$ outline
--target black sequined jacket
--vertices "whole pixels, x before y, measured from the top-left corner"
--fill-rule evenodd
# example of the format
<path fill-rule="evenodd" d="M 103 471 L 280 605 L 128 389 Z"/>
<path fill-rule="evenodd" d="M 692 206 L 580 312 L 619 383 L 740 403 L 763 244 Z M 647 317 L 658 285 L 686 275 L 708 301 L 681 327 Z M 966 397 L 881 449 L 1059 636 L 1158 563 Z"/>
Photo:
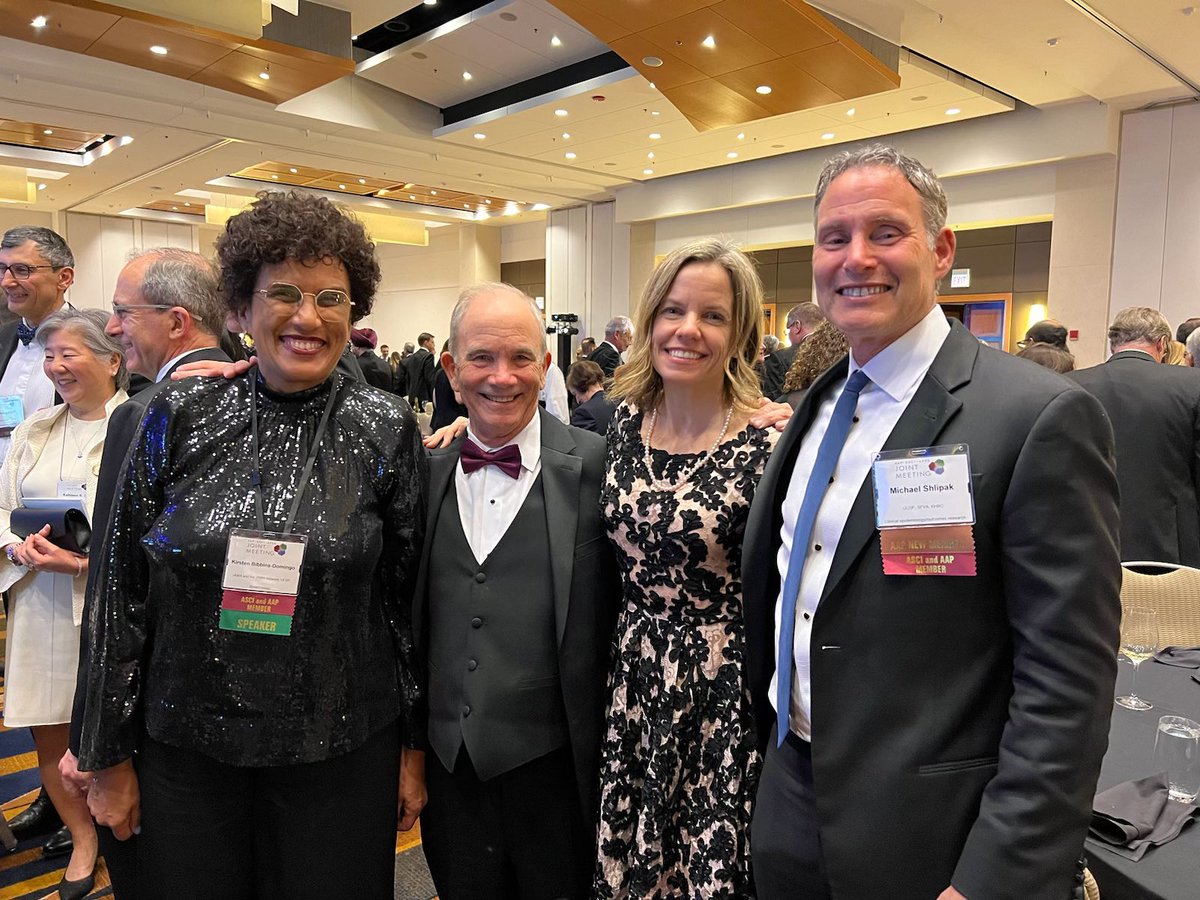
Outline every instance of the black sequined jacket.
<path fill-rule="evenodd" d="M 265 529 L 281 532 L 331 389 L 337 398 L 292 530 L 308 538 L 290 637 L 219 630 L 224 560 L 230 528 L 257 528 L 251 477 L 250 373 L 238 379 L 194 378 L 168 386 L 151 401 L 129 457 L 94 586 L 85 629 L 92 653 L 78 764 L 85 772 L 105 768 L 132 756 L 144 730 L 157 741 L 198 751 L 233 765 L 264 766 L 318 761 L 349 752 L 399 716 L 407 746 L 425 731 L 413 654 L 411 599 L 427 508 L 427 472 L 417 422 L 404 402 L 335 373 L 324 383 L 300 394 L 278 395 L 258 382 L 258 414 Z"/>

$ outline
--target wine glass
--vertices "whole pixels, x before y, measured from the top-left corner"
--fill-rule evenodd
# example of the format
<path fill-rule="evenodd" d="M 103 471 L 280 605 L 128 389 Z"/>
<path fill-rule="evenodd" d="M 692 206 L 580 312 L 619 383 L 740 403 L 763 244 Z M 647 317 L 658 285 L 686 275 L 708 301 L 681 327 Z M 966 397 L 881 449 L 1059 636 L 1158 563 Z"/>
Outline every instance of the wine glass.
<path fill-rule="evenodd" d="M 1156 610 L 1146 607 L 1129 606 L 1123 608 L 1120 632 L 1120 651 L 1131 661 L 1133 668 L 1133 679 L 1130 692 L 1127 696 L 1117 697 L 1116 703 L 1126 708 L 1134 710 L 1147 710 L 1153 708 L 1152 704 L 1136 695 L 1136 681 L 1138 668 L 1142 661 L 1151 657 L 1157 652 L 1159 645 L 1159 634 Z"/>

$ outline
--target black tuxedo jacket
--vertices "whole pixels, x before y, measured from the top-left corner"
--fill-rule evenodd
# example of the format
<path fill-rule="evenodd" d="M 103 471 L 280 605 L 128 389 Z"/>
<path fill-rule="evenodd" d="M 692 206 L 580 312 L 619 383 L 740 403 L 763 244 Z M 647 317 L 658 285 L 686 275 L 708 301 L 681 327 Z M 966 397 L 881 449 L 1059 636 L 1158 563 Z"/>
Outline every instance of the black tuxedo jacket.
<path fill-rule="evenodd" d="M 542 446 L 541 469 L 554 596 L 559 673 L 578 790 L 586 822 L 592 822 L 598 813 L 599 754 L 607 697 L 608 664 L 621 592 L 615 560 L 599 514 L 599 495 L 604 475 L 605 442 L 599 436 L 567 426 L 540 409 Z M 429 516 L 415 596 L 414 627 L 424 678 L 429 678 L 425 663 L 429 622 L 428 607 L 438 599 L 428 596 L 428 572 L 436 518 L 456 472 L 462 438 L 446 449 L 430 451 Z"/>
<path fill-rule="evenodd" d="M 1200 567 L 1200 369 L 1159 364 L 1146 354 L 1134 350 L 1116 353 L 1104 364 L 1067 374 L 1101 402 L 1108 415 L 1116 438 L 1117 474 L 1121 497 L 1121 559 L 1128 561 L 1161 561 Z"/>
<path fill-rule="evenodd" d="M 577 405 L 571 415 L 570 425 L 605 436 L 616 407 L 614 403 L 606 397 L 606 391 L 599 391 L 588 400 Z"/>
<path fill-rule="evenodd" d="M 393 388 L 393 380 L 390 366 L 381 358 L 373 353 L 366 353 L 356 358 L 364 380 L 372 386 L 390 393 Z"/>
<path fill-rule="evenodd" d="M 778 350 L 767 356 L 764 362 L 762 382 L 762 390 L 763 396 L 771 400 L 778 400 L 783 394 L 783 385 L 787 374 L 795 358 L 798 345 L 792 345 Z"/>
<path fill-rule="evenodd" d="M 92 572 L 98 571 L 109 524 L 116 491 L 126 471 L 126 461 L 149 401 L 170 382 L 171 373 L 184 364 L 202 361 L 230 362 L 228 355 L 219 348 L 207 348 L 192 351 L 177 361 L 160 382 L 151 382 L 115 409 L 109 419 L 101 461 L 93 510 L 93 534 L 89 550 L 89 575 L 85 601 L 84 622 L 88 622 L 88 610 L 93 592 Z M 78 753 L 86 694 L 87 673 L 90 662 L 90 645 L 86 635 L 81 635 L 78 674 L 71 721 L 69 746 L 73 753 Z"/>
<path fill-rule="evenodd" d="M 616 369 L 621 363 L 620 352 L 609 342 L 603 340 L 588 357 L 589 360 L 598 364 L 603 371 L 606 379 L 611 379 Z"/>
<path fill-rule="evenodd" d="M 1053 373 L 982 346 L 960 323 L 953 328 L 883 450 L 968 443 L 975 512 L 976 577 L 884 576 L 869 474 L 847 515 L 811 632 L 812 765 L 823 859 L 834 898 L 933 899 L 951 883 L 970 900 L 1067 898 L 1087 827 L 1111 712 L 1120 616 L 1117 497 L 1111 430 L 1096 399 Z M 845 361 L 820 377 L 801 403 L 767 465 L 752 506 L 743 550 L 748 675 L 760 723 L 775 720 L 767 690 L 775 667 L 774 611 L 777 597 L 781 510 L 801 441 L 821 401 L 847 371 Z"/>
<path fill-rule="evenodd" d="M 433 354 L 423 347 L 419 347 L 405 362 L 406 367 L 408 395 L 417 400 L 425 402 L 432 400 L 432 396 L 434 377 L 434 365 Z"/>

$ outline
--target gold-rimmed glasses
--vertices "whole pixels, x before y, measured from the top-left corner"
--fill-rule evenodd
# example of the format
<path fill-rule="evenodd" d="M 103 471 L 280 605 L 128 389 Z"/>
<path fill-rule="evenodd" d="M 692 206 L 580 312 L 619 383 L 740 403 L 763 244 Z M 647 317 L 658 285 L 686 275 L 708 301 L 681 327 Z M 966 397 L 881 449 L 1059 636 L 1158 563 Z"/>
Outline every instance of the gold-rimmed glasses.
<path fill-rule="evenodd" d="M 264 297 L 271 308 L 281 313 L 292 315 L 299 309 L 305 297 L 312 298 L 318 314 L 321 318 L 330 321 L 336 321 L 346 316 L 354 305 L 348 293 L 339 289 L 324 289 L 315 293 L 305 292 L 295 285 L 283 282 L 275 282 L 265 288 L 253 292 Z"/>

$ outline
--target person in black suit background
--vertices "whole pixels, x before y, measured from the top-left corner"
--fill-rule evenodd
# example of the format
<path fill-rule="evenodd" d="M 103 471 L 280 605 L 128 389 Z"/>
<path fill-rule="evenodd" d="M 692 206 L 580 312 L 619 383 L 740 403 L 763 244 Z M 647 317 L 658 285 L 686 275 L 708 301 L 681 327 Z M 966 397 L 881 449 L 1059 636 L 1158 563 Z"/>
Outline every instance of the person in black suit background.
<path fill-rule="evenodd" d="M 98 562 L 114 497 L 124 470 L 125 460 L 150 399 L 170 381 L 170 375 L 181 365 L 202 361 L 229 362 L 229 357 L 219 347 L 225 311 L 217 295 L 217 276 L 212 264 L 198 254 L 174 248 L 159 248 L 143 252 L 129 261 L 119 274 L 106 331 L 124 348 L 128 365 L 146 380 L 146 386 L 118 407 L 109 419 L 93 508 L 93 539 L 89 555 Z M 109 828 L 97 827 L 102 855 L 106 860 L 116 899 L 127 900 L 137 897 L 136 837 L 124 842 L 114 839 Z M 76 764 L 86 692 L 85 685 L 90 660 L 88 639 L 83 638 L 80 647 L 79 672 L 72 716 L 69 749 L 59 766 L 64 781 L 85 792 L 91 777 L 79 775 Z"/>
<path fill-rule="evenodd" d="M 463 292 L 451 317 L 450 350 L 442 356 L 443 367 L 468 408 L 468 436 L 431 453 L 429 515 L 415 600 L 414 625 L 420 657 L 428 673 L 429 749 L 425 756 L 428 802 L 421 819 L 424 851 L 441 898 L 520 897 L 529 900 L 587 897 L 595 853 L 599 757 L 607 668 L 620 592 L 612 551 L 601 527 L 599 500 L 606 444 L 599 436 L 566 426 L 537 406 L 550 358 L 539 312 L 528 297 L 509 285 L 484 284 Z"/>
<path fill-rule="evenodd" d="M 468 414 L 467 408 L 458 399 L 444 367 L 440 362 L 440 357 L 435 372 L 433 394 L 434 411 L 430 421 L 430 428 L 435 431 L 452 423 L 460 417 L 465 418 Z M 449 351 L 449 340 L 443 343 L 442 356 Z"/>
<path fill-rule="evenodd" d="M 418 347 L 406 361 L 407 389 L 410 405 L 418 412 L 423 412 L 425 404 L 431 402 L 434 382 L 434 360 L 433 353 L 435 348 L 434 335 L 423 331 L 418 338 Z"/>
<path fill-rule="evenodd" d="M 351 347 L 365 381 L 372 386 L 385 391 L 392 392 L 393 380 L 390 366 L 380 357 L 373 352 L 377 339 L 376 332 L 370 328 L 356 328 L 351 330 Z"/>
<path fill-rule="evenodd" d="M 575 399 L 576 405 L 571 415 L 570 425 L 604 435 L 616 407 L 614 403 L 607 398 L 604 388 L 604 374 L 598 365 L 588 360 L 581 360 L 572 364 L 567 373 L 566 382 L 567 389 Z"/>
<path fill-rule="evenodd" d="M 1076 876 L 1111 716 L 1120 617 L 1117 496 L 1112 433 L 1099 402 L 1060 376 L 985 346 L 938 307 L 935 287 L 953 263 L 955 245 L 941 185 L 928 168 L 888 147 L 874 145 L 834 156 L 821 174 L 815 198 L 814 282 L 821 308 L 848 340 L 852 354 L 812 384 L 773 453 L 754 498 L 743 550 L 748 670 L 761 736 L 770 735 L 751 833 L 758 896 L 764 900 L 796 896 L 944 900 L 1067 900 Z M 905 452 L 908 466 L 894 469 L 904 484 L 947 485 L 972 499 L 973 516 L 952 531 L 946 568 L 918 566 L 906 554 L 928 529 L 877 530 L 871 469 L 880 450 Z M 884 539 L 898 543 L 899 556 L 882 557 Z M 924 448 L 932 461 L 912 460 L 912 451 Z M 923 524 L 918 503 L 908 525 Z"/>
<path fill-rule="evenodd" d="M 598 365 L 603 371 L 606 379 L 611 379 L 616 369 L 621 363 L 621 355 L 630 344 L 633 333 L 632 321 L 627 316 L 616 316 L 609 321 L 605 327 L 605 338 L 587 358 Z"/>
<path fill-rule="evenodd" d="M 1172 336 L 1169 323 L 1160 311 L 1146 307 L 1131 307 L 1120 311 L 1107 329 L 1112 355 L 1105 363 L 1066 375 L 1100 400 L 1115 432 L 1117 469 L 1121 500 L 1121 558 L 1126 561 L 1155 561 L 1200 567 L 1200 372 L 1192 367 L 1160 365 Z"/>
<path fill-rule="evenodd" d="M 795 306 L 789 311 L 786 319 L 790 344 L 768 355 L 764 361 L 763 370 L 763 395 L 772 400 L 777 400 L 784 394 L 783 383 L 794 361 L 799 346 L 826 318 L 816 303 L 806 302 Z"/>

